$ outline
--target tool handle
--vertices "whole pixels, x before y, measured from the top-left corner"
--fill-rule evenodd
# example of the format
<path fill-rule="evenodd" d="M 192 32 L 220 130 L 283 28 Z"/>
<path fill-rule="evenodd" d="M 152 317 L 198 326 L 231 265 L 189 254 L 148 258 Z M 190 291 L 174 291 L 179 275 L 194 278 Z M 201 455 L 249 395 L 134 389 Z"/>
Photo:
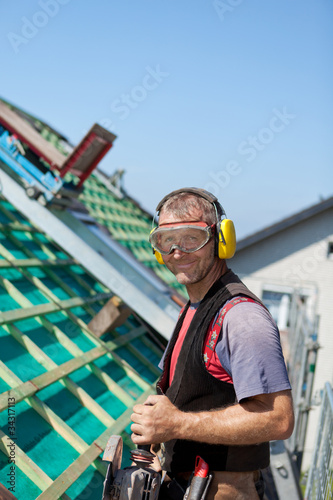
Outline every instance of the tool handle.
<path fill-rule="evenodd" d="M 198 455 L 196 458 L 194 471 L 190 480 L 190 483 L 185 493 L 184 500 L 204 500 L 206 497 L 208 487 L 212 479 L 212 475 L 207 473 L 209 473 L 209 467 L 207 463 Z"/>
<path fill-rule="evenodd" d="M 205 477 L 208 475 L 209 467 L 207 463 L 199 456 L 197 456 L 196 459 L 194 474 L 194 476 L 199 477 Z"/>

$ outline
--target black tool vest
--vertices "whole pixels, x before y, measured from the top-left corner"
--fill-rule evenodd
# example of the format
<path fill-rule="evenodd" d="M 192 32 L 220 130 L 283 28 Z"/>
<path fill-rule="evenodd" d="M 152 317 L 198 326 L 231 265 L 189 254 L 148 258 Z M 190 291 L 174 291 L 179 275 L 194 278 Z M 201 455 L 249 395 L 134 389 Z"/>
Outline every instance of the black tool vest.
<path fill-rule="evenodd" d="M 162 376 L 157 383 L 157 393 L 166 395 L 173 404 L 182 411 L 206 411 L 231 405 L 237 402 L 233 384 L 221 381 L 212 376 L 206 369 L 202 353 L 204 340 L 211 322 L 224 303 L 235 296 L 241 295 L 249 297 L 260 303 L 262 302 L 249 290 L 232 271 L 228 270 L 220 279 L 216 281 L 201 302 L 188 329 L 179 355 L 172 384 L 168 387 L 170 359 L 172 351 L 176 341 L 187 310 L 190 304 L 188 303 L 178 321 L 166 352 Z M 193 471 L 197 454 L 209 464 L 210 470 L 249 471 L 265 468 L 269 465 L 269 443 L 246 446 L 233 446 L 215 445 L 191 441 L 179 440 L 172 440 L 162 444 L 162 468 L 172 473 Z"/>

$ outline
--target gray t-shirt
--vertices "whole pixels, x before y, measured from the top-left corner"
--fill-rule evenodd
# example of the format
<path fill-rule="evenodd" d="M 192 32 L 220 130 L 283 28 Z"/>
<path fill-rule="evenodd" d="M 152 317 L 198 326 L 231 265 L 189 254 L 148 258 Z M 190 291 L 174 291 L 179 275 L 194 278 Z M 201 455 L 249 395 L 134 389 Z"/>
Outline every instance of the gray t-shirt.
<path fill-rule="evenodd" d="M 250 302 L 240 302 L 232 307 L 226 314 L 224 318 L 221 331 L 215 349 L 217 355 L 222 366 L 232 379 L 238 401 L 255 395 L 272 393 L 291 389 L 280 342 L 280 336 L 277 326 L 268 311 L 258 303 Z M 163 369 L 164 355 L 158 367 Z M 191 308 L 197 308 L 199 303 L 191 304 Z M 216 315 L 216 320 L 220 311 Z"/>
<path fill-rule="evenodd" d="M 232 307 L 225 316 L 219 338 L 216 347 L 216 353 L 222 366 L 232 378 L 237 398 L 239 402 L 245 398 L 257 395 L 277 392 L 291 388 L 283 356 L 278 328 L 268 311 L 259 304 L 251 302 L 240 302 Z"/>

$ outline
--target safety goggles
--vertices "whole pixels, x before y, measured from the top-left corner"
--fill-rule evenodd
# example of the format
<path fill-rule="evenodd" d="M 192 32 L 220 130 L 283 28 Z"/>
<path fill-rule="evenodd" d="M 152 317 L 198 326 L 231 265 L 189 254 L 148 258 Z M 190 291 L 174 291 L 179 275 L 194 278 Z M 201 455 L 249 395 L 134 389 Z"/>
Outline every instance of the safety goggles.
<path fill-rule="evenodd" d="M 168 224 L 154 228 L 150 234 L 149 241 L 154 249 L 164 255 L 168 255 L 177 248 L 183 252 L 191 253 L 201 249 L 212 237 L 215 224 L 210 226 L 203 222 L 185 222 L 187 223 Z"/>

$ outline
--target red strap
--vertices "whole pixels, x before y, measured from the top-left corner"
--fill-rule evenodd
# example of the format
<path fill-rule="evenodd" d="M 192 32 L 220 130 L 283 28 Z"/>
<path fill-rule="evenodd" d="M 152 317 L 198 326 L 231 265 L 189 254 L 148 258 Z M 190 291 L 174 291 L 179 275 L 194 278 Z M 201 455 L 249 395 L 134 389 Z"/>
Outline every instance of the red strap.
<path fill-rule="evenodd" d="M 246 297 L 237 297 L 230 300 L 222 309 L 215 323 L 214 328 L 212 328 L 213 324 L 213 320 L 209 329 L 209 333 L 207 337 L 203 352 L 203 356 L 206 368 L 208 369 L 211 361 L 212 354 L 215 350 L 216 344 L 220 334 L 224 318 L 226 314 L 232 307 L 241 302 L 248 302 L 259 303 L 254 300 L 250 298 Z"/>

